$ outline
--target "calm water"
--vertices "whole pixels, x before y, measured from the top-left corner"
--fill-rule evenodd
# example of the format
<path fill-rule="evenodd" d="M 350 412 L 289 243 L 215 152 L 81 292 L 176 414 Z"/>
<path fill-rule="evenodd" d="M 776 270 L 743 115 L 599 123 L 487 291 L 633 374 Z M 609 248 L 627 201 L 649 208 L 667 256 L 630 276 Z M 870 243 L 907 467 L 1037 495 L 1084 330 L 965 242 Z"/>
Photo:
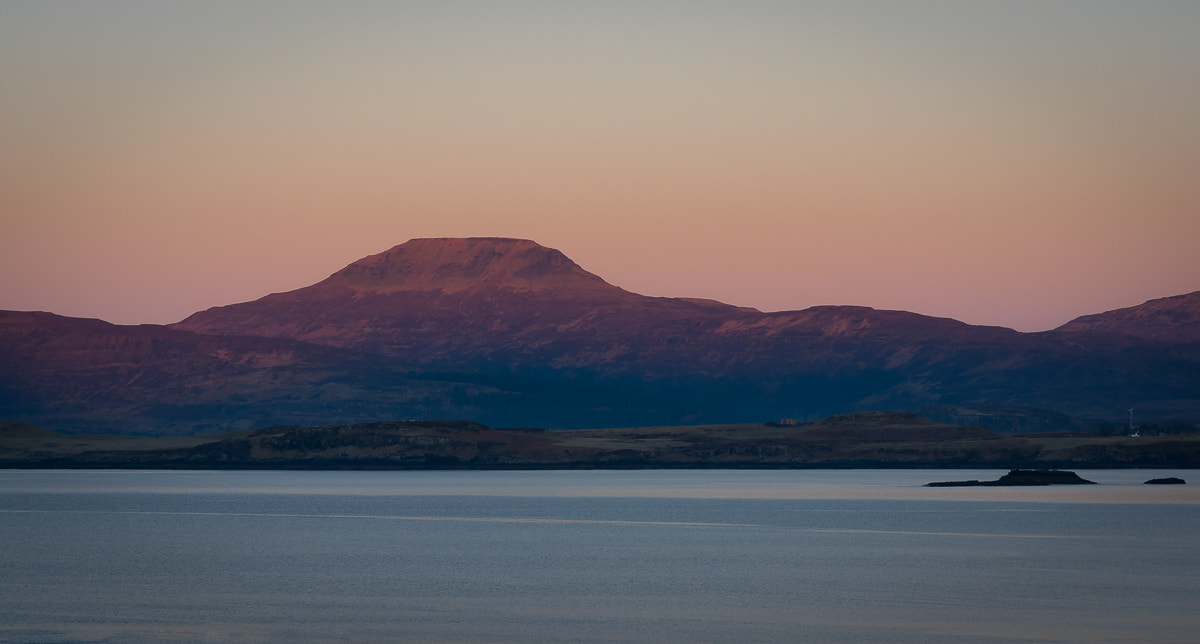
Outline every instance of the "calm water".
<path fill-rule="evenodd" d="M 1200 634 L 1200 471 L 1080 471 L 1103 485 L 1074 488 L 921 488 L 926 481 L 999 477 L 998 471 L 322 472 L 113 472 L 0 470 L 0 641 L 8 642 L 389 642 L 1197 642 Z M 1145 479 L 1175 475 L 1189 480 L 1189 486 L 1143 486 Z"/>

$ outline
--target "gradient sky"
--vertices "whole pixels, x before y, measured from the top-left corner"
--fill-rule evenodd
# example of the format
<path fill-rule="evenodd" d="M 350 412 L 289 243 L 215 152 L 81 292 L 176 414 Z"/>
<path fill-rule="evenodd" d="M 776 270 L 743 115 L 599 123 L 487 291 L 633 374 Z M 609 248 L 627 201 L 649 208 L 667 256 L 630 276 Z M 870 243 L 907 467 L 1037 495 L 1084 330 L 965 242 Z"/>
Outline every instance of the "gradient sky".
<path fill-rule="evenodd" d="M 354 260 L 416 237 L 497 236 L 529 238 L 555 248 L 613 284 L 647 295 L 705 297 L 768 311 L 822 304 L 858 304 L 1032 330 L 1050 329 L 1075 317 L 1200 288 L 1200 1 L 807 1 L 427 2 L 58 2 L 6 0 L 0 4 L 0 309 L 39 310 L 124 323 L 167 323 L 199 310 L 312 284 Z"/>

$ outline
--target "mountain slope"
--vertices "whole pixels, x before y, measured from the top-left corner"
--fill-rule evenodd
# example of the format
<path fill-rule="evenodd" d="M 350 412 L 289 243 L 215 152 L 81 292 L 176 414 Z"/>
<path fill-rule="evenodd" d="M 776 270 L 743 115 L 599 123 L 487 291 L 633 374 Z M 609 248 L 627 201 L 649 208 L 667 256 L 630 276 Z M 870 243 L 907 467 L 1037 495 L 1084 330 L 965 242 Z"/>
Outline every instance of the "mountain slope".
<path fill-rule="evenodd" d="M 280 424 L 322 424 L 420 418 L 478 418 L 509 427 L 548 422 L 568 424 L 571 418 L 595 419 L 606 425 L 670 422 L 687 415 L 672 404 L 587 385 L 459 372 L 431 371 L 377 355 L 277 338 L 202 335 L 155 325 L 119 326 L 98 320 L 68 318 L 47 313 L 0 311 L 0 420 L 31 422 L 55 431 L 180 435 L 264 427 Z"/>
<path fill-rule="evenodd" d="M 1076 318 L 1056 330 L 1074 332 L 1094 332 L 1117 333 L 1158 341 L 1177 342 L 1200 342 L 1200 290 L 1187 294 L 1150 300 L 1140 305 Z"/>

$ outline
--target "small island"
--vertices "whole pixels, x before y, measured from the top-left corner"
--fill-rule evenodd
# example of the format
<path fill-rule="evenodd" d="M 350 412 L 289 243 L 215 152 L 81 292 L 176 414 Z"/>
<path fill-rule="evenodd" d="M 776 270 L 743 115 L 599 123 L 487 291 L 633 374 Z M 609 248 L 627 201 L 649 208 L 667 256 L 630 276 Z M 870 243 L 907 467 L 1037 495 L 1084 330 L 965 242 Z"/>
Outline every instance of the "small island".
<path fill-rule="evenodd" d="M 1182 485 L 1187 483 L 1184 479 L 1176 477 L 1167 477 L 1165 478 L 1157 478 L 1145 481 L 1144 484 L 1151 485 Z"/>
<path fill-rule="evenodd" d="M 1041 469 L 1037 470 L 1028 470 L 1014 469 L 996 481 L 980 481 L 976 480 L 960 481 L 930 482 L 925 487 L 958 487 L 981 486 L 1037 486 L 1060 485 L 1076 485 L 1095 484 L 1095 482 L 1081 478 L 1075 472 L 1060 470 Z"/>

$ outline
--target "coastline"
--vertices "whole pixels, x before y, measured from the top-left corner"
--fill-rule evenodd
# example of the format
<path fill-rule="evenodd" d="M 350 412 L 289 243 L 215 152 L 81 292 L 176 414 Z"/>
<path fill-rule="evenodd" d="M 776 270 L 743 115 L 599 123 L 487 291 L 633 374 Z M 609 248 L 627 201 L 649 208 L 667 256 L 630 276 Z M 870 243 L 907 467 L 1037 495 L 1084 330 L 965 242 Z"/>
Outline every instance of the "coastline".
<path fill-rule="evenodd" d="M 188 437 L 66 435 L 19 423 L 0 423 L 0 468 L 23 469 L 242 470 L 530 470 L 775 469 L 1190 469 L 1200 467 L 1200 433 L 1137 437 L 1067 433 L 1045 434 L 998 434 L 984 427 L 940 424 L 910 413 L 874 412 L 791 425 L 777 423 L 584 430 L 498 429 L 466 421 L 401 421 L 313 427 L 276 427 Z"/>

